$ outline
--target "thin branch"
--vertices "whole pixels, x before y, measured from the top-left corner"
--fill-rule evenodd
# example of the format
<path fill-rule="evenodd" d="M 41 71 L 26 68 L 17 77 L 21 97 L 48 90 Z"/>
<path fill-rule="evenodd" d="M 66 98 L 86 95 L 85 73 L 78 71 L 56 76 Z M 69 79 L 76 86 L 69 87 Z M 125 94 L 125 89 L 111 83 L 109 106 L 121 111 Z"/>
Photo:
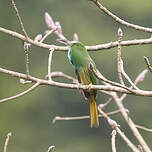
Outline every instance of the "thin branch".
<path fill-rule="evenodd" d="M 12 5 L 14 9 L 19 22 L 20 27 L 23 33 L 26 38 L 27 40 L 28 38 L 28 36 L 25 30 L 21 17 L 19 14 L 19 12 L 14 1 L 15 0 L 11 0 Z"/>
<path fill-rule="evenodd" d="M 72 117 L 63 117 L 58 116 L 54 117 L 54 119 L 52 121 L 52 123 L 56 123 L 57 120 L 76 120 L 89 119 L 90 117 L 91 116 L 86 116 Z M 116 110 L 111 112 L 106 113 L 108 116 L 116 114 L 120 112 L 120 110 Z M 97 115 L 100 117 L 103 117 L 103 115 L 101 114 Z M 128 109 L 125 110 L 128 111 Z"/>
<path fill-rule="evenodd" d="M 10 100 L 15 99 L 24 95 L 30 92 L 34 89 L 40 85 L 40 82 L 35 83 L 32 87 L 31 87 L 23 92 L 20 93 L 14 96 L 13 96 L 6 98 L 0 100 L 0 103 L 9 101 Z"/>
<path fill-rule="evenodd" d="M 116 147 L 115 142 L 116 134 L 117 134 L 116 130 L 113 130 L 112 133 L 111 143 L 112 145 L 112 152 L 116 152 Z"/>
<path fill-rule="evenodd" d="M 6 34 L 10 35 L 24 41 L 36 46 L 47 49 L 48 50 L 51 46 L 51 45 L 43 43 L 41 43 L 37 41 L 35 41 L 29 38 L 27 40 L 26 37 L 21 34 L 18 33 L 4 28 L 0 27 L 0 32 L 2 32 Z M 118 42 L 116 41 L 114 42 L 113 42 L 102 44 L 90 46 L 86 46 L 86 49 L 89 51 L 97 51 L 107 49 L 113 48 L 118 46 Z M 152 44 L 152 38 L 147 38 L 149 39 L 145 39 L 131 40 L 123 41 L 121 42 L 121 46 L 128 46 L 139 45 L 143 45 Z M 66 46 L 59 46 L 53 45 L 54 49 L 57 51 L 67 51 L 68 49 L 68 47 Z"/>
<path fill-rule="evenodd" d="M 4 152 L 7 152 L 7 148 L 9 140 L 12 135 L 12 133 L 10 131 L 7 135 L 4 146 Z"/>
<path fill-rule="evenodd" d="M 90 63 L 90 68 L 97 78 L 102 81 L 111 85 L 117 86 L 125 89 L 131 92 L 133 91 L 129 88 L 119 83 L 111 81 L 104 77 L 98 70 L 94 69 L 94 66 L 91 64 Z"/>
<path fill-rule="evenodd" d="M 48 148 L 47 152 L 53 152 L 55 148 L 55 147 L 56 146 L 52 145 Z"/>
<path fill-rule="evenodd" d="M 117 132 L 127 144 L 134 152 L 139 152 L 138 148 L 130 141 L 124 133 L 124 132 L 121 131 L 119 127 L 115 128 Z"/>
<path fill-rule="evenodd" d="M 121 45 L 123 33 L 121 29 L 119 27 L 118 32 L 118 43 L 117 56 L 117 65 L 118 77 L 121 84 L 125 86 L 124 82 L 122 78 L 121 69 Z"/>
<path fill-rule="evenodd" d="M 126 73 L 123 67 L 123 61 L 121 59 L 121 71 L 123 75 L 133 87 L 134 88 L 137 90 L 139 90 L 139 89 L 132 81 Z"/>
<path fill-rule="evenodd" d="M 152 129 L 150 129 L 140 125 L 136 125 L 136 127 L 145 131 L 152 132 Z"/>
<path fill-rule="evenodd" d="M 128 27 L 141 31 L 146 32 L 152 33 L 152 28 L 149 28 L 137 25 L 133 24 L 132 24 L 121 19 L 112 13 L 107 9 L 97 0 L 92 0 L 90 1 L 94 2 L 95 5 L 102 11 L 106 14 L 111 17 L 117 22 Z"/>
<path fill-rule="evenodd" d="M 107 106 L 109 105 L 109 102 L 110 104 L 113 98 L 111 96 L 104 104 L 100 104 L 100 107 L 103 109 Z"/>
<path fill-rule="evenodd" d="M 52 81 L 51 74 L 51 69 L 52 59 L 52 55 L 54 51 L 54 48 L 53 47 L 49 49 L 50 51 L 48 61 L 48 75 L 49 81 Z"/>
<path fill-rule="evenodd" d="M 144 60 L 150 72 L 152 73 L 152 67 L 147 57 L 144 56 Z"/>
<path fill-rule="evenodd" d="M 29 74 L 29 57 L 28 55 L 29 51 L 29 46 L 31 45 L 26 42 L 24 42 L 24 46 L 25 58 L 26 72 L 28 78 Z"/>
<path fill-rule="evenodd" d="M 41 38 L 40 43 L 41 43 L 50 35 L 56 30 L 53 29 L 47 32 L 46 33 L 42 39 Z"/>

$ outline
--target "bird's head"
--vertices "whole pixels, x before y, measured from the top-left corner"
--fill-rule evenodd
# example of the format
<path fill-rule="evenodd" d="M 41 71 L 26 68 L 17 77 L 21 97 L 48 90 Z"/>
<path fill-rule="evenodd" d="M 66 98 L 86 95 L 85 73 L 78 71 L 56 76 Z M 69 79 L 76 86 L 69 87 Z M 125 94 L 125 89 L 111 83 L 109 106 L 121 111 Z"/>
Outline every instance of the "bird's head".
<path fill-rule="evenodd" d="M 86 49 L 85 48 L 84 44 L 78 41 L 71 41 L 69 44 L 71 48 L 74 48 L 80 50 Z"/>

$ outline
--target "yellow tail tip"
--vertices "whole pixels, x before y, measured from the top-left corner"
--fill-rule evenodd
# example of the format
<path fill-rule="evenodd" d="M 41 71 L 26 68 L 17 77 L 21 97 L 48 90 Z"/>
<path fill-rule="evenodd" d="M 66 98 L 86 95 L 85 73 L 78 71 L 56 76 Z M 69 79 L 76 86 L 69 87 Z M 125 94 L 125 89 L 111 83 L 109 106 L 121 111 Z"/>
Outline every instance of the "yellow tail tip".
<path fill-rule="evenodd" d="M 90 117 L 91 121 L 90 119 L 91 123 L 91 128 L 95 127 L 98 128 L 99 126 L 99 121 L 98 114 L 97 105 L 95 100 L 93 97 L 93 100 L 90 100 Z"/>

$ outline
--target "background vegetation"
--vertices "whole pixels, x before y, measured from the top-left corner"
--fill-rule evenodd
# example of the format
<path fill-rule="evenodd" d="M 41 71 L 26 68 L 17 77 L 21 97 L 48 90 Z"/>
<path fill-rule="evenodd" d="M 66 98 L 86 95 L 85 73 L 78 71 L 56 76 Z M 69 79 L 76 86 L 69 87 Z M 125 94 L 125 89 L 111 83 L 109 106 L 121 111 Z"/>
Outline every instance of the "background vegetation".
<path fill-rule="evenodd" d="M 111 151 L 110 143 L 112 130 L 104 119 L 100 119 L 100 126 L 98 129 L 90 128 L 89 120 L 65 121 L 57 121 L 56 124 L 52 124 L 52 119 L 56 116 L 80 116 L 88 114 L 88 105 L 78 91 L 74 90 L 57 88 L 44 86 L 43 85 L 29 94 L 22 97 L 0 105 L 0 145 L 4 144 L 5 138 L 8 132 L 12 131 L 12 136 L 8 148 L 8 152 L 32 152 L 36 151 L 38 152 L 47 151 L 48 146 L 54 143 L 57 152 L 86 152 Z M 75 32 L 79 35 L 80 40 L 87 45 L 99 44 L 117 40 L 117 30 L 120 26 L 124 33 L 123 40 L 143 38 L 147 38 L 152 35 L 123 27 L 116 23 L 106 15 L 100 12 L 96 6 L 87 0 L 78 0 L 74 1 L 70 0 L 31 0 L 16 0 L 16 3 L 22 17 L 27 33 L 33 39 L 37 34 L 42 33 L 47 29 L 44 19 L 44 13 L 49 12 L 55 21 L 60 21 L 64 33 L 68 39 L 72 39 Z M 113 13 L 127 21 L 141 25 L 151 27 L 151 0 L 140 1 L 136 0 L 118 0 L 116 1 L 107 1 L 103 2 L 105 7 L 109 8 Z M 0 32 L 0 66 L 14 71 L 25 72 L 24 52 L 21 41 L 4 34 Z M 134 80 L 139 73 L 146 67 L 143 61 L 143 56 L 151 57 L 151 44 L 144 46 L 123 47 L 122 52 L 122 57 L 125 65 L 125 69 L 129 76 Z M 152 128 L 151 113 L 151 98 L 128 96 L 125 100 L 125 105 L 130 111 L 130 113 L 135 123 L 147 126 Z M 89 52 L 96 63 L 99 70 L 109 79 L 117 81 L 116 56 L 116 48 L 112 49 L 92 52 Z M 30 52 L 30 71 L 32 75 L 39 77 L 44 78 L 47 73 L 47 64 L 48 52 L 47 50 L 32 46 Z M 20 32 L 17 19 L 9 0 L 0 0 L 0 26 L 16 31 Z M 30 85 L 23 86 L 18 79 L 0 73 L 0 98 L 2 98 L 14 95 L 28 88 Z M 67 58 L 67 53 L 63 52 L 55 52 L 53 60 L 53 71 L 61 71 L 75 77 L 74 71 Z M 130 139 L 134 140 L 122 117 L 118 114 L 112 117 L 119 123 Z M 118 135 L 116 142 L 118 151 L 128 152 L 131 151 Z M 138 86 L 150 90 L 151 88 L 151 75 L 148 74 L 143 83 Z M 148 142 L 151 149 L 152 134 L 142 131 L 143 136 Z M 103 103 L 108 99 L 108 95 L 98 94 L 98 104 Z M 60 44 L 55 41 L 55 37 L 51 36 L 45 41 L 50 44 Z M 105 111 L 114 111 L 117 107 L 112 102 Z M 68 81 L 60 78 L 55 81 Z M 0 151 L 2 150 L 3 146 L 0 146 Z"/>

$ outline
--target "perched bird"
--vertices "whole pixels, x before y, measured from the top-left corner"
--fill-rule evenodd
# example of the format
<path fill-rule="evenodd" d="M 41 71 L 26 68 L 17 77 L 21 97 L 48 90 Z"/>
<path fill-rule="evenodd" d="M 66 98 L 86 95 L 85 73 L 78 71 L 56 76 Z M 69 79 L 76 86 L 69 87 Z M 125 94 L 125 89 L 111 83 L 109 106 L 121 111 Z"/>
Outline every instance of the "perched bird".
<path fill-rule="evenodd" d="M 89 55 L 85 47 L 81 42 L 77 41 L 72 41 L 69 48 L 68 53 L 68 58 L 71 64 L 74 66 L 75 70 L 79 83 L 83 84 L 84 85 L 88 85 L 92 84 L 94 85 L 98 84 L 98 80 L 94 74 L 90 69 L 90 65 L 91 63 L 96 70 L 96 68 L 95 64 Z M 99 125 L 98 114 L 96 100 L 97 91 L 96 90 L 86 89 L 88 90 L 83 90 L 83 92 L 85 96 L 88 100 L 90 105 L 90 114 L 91 124 L 91 128 L 94 127 L 98 127 Z"/>

